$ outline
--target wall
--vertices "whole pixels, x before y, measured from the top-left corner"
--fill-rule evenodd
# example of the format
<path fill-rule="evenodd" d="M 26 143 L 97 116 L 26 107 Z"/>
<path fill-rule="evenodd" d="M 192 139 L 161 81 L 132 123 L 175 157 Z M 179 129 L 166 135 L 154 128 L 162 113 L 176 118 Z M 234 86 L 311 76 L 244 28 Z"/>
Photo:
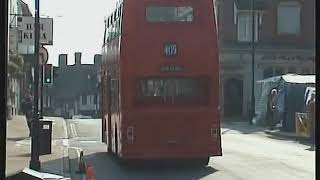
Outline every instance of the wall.
<path fill-rule="evenodd" d="M 309 0 L 299 1 L 301 4 L 301 33 L 299 37 L 285 36 L 279 36 L 277 33 L 277 5 L 282 0 L 274 0 L 270 1 L 265 1 L 265 9 L 263 13 L 262 22 L 259 32 L 259 40 L 256 47 L 255 54 L 255 81 L 263 79 L 263 73 L 265 68 L 272 67 L 284 67 L 284 73 L 287 73 L 291 67 L 296 68 L 295 73 L 301 73 L 303 68 L 314 69 L 315 64 L 314 60 L 306 59 L 289 61 L 284 59 L 276 59 L 266 58 L 262 59 L 262 57 L 270 55 L 311 57 L 314 56 L 314 45 L 315 39 L 314 32 L 314 24 L 315 20 L 314 15 L 314 0 Z M 251 102 L 252 72 L 251 68 L 252 52 L 251 43 L 239 43 L 237 40 L 237 25 L 234 21 L 234 0 L 214 0 L 219 9 L 218 18 L 220 32 L 218 33 L 220 49 L 221 83 L 221 95 L 225 96 L 225 85 L 228 80 L 233 79 L 238 80 L 243 82 L 243 93 L 242 112 L 241 117 L 247 117 L 248 113 L 248 106 Z M 228 97 L 221 97 L 222 103 L 222 106 L 230 102 L 224 102 Z M 226 110 L 224 106 L 222 110 Z"/>

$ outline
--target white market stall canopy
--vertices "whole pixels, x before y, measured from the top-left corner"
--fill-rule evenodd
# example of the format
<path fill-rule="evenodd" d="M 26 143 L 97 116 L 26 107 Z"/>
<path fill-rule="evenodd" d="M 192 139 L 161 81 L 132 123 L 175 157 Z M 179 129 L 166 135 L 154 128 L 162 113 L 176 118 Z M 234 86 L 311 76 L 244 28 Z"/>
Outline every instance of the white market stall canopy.
<path fill-rule="evenodd" d="M 316 75 L 302 75 L 292 74 L 289 74 L 282 76 L 283 80 L 289 83 L 296 83 L 311 84 L 315 84 L 316 81 L 315 76 Z"/>
<path fill-rule="evenodd" d="M 257 81 L 257 83 L 270 82 L 278 82 L 281 78 L 286 82 L 290 83 L 307 84 L 315 84 L 316 80 L 315 75 L 307 75 L 289 74 L 285 74 L 287 75 L 277 76 L 271 77 L 266 79 Z"/>

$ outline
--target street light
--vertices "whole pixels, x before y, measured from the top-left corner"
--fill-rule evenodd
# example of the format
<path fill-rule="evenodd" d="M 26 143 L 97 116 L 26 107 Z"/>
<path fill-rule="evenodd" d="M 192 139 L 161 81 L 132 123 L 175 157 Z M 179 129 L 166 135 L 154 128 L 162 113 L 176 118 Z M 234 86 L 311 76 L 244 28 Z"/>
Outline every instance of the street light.
<path fill-rule="evenodd" d="M 249 119 L 249 124 L 252 125 L 253 123 L 252 121 L 255 115 L 255 98 L 254 93 L 255 75 L 254 69 L 255 63 L 255 0 L 251 0 L 252 16 L 252 61 L 251 66 L 252 76 L 252 80 L 251 97 L 251 117 Z"/>
<path fill-rule="evenodd" d="M 31 170 L 32 169 L 37 171 L 40 170 L 39 149 L 39 100 L 39 58 L 40 38 L 40 21 L 39 23 L 40 17 L 40 12 L 39 14 L 40 8 L 40 4 L 39 0 L 35 0 L 35 25 L 34 32 L 35 36 L 34 53 L 35 60 L 36 60 L 34 64 L 35 74 L 34 72 L 35 77 L 34 92 L 34 110 L 33 114 L 34 116 L 32 126 L 32 131 L 31 154 L 31 158 L 29 166 Z"/>

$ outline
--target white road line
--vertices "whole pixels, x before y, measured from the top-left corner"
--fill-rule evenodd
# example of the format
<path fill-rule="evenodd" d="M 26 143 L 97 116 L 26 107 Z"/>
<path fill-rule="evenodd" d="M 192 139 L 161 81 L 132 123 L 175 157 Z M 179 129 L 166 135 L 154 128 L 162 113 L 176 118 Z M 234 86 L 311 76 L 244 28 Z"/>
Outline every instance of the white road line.
<path fill-rule="evenodd" d="M 78 137 L 78 136 L 75 124 L 74 124 L 73 128 L 74 127 L 75 136 Z"/>
<path fill-rule="evenodd" d="M 77 153 L 77 157 L 81 158 L 80 157 L 80 155 L 81 149 L 79 148 L 76 149 Z"/>
<path fill-rule="evenodd" d="M 78 141 L 81 143 L 97 143 L 99 141 Z"/>
<path fill-rule="evenodd" d="M 69 124 L 69 126 L 71 133 L 73 139 L 75 136 L 73 128 L 72 129 L 73 124 Z"/>
<path fill-rule="evenodd" d="M 63 139 L 63 146 L 65 146 L 69 147 L 69 140 L 67 139 Z"/>
<path fill-rule="evenodd" d="M 65 120 L 63 120 L 63 125 L 64 131 L 65 135 L 64 133 L 65 138 L 68 138 L 68 135 L 67 124 Z"/>
<path fill-rule="evenodd" d="M 70 127 L 73 137 L 78 137 L 75 126 L 76 125 L 72 123 L 71 125 L 70 123 Z"/>

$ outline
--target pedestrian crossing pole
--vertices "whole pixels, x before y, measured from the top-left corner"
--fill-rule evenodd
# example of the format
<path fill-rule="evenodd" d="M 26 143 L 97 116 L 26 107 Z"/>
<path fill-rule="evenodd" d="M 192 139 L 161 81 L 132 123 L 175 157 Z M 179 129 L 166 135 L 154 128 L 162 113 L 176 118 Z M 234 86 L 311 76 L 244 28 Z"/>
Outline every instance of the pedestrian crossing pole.
<path fill-rule="evenodd" d="M 249 120 L 249 124 L 252 125 L 253 123 L 253 119 L 255 116 L 255 97 L 254 93 L 255 77 L 255 33 L 256 35 L 255 28 L 255 0 L 251 0 L 252 16 L 252 61 L 251 66 L 252 76 L 252 80 L 251 97 L 251 115 Z"/>
<path fill-rule="evenodd" d="M 39 0 L 35 0 L 35 17 L 34 32 L 35 36 L 34 53 L 35 60 L 34 67 L 35 71 L 34 76 L 35 76 L 34 89 L 34 109 L 33 114 L 34 116 L 32 124 L 32 131 L 31 154 L 31 158 L 30 162 L 29 167 L 34 170 L 39 171 L 41 167 L 39 157 L 39 143 L 40 145 L 39 138 L 39 73 L 40 65 L 39 61 L 40 35 L 40 15 L 39 10 L 40 12 L 40 7 Z"/>

